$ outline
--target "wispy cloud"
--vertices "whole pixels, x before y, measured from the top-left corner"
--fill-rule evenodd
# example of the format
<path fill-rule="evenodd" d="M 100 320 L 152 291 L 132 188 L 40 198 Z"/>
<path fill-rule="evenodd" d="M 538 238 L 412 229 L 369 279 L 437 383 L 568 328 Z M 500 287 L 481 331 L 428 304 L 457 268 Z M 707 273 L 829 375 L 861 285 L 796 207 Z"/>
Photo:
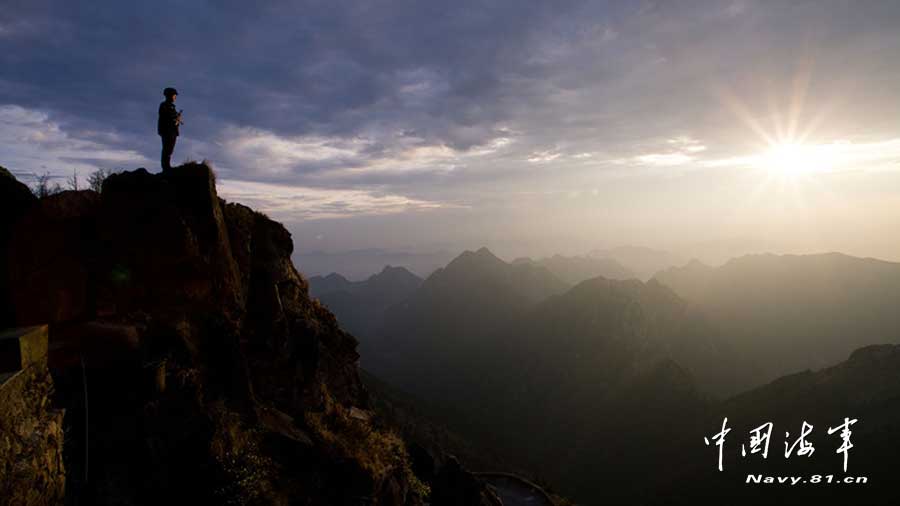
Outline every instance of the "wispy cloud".
<path fill-rule="evenodd" d="M 65 130 L 45 112 L 25 108 L 13 105 L 0 106 L 0 146 L 2 146 L 2 164 L 18 172 L 48 172 L 54 175 L 71 175 L 73 170 L 83 175 L 100 167 L 107 168 L 129 166 L 150 163 L 145 157 L 133 150 L 117 148 L 102 139 L 115 141 L 114 134 L 85 131 L 72 133 Z"/>
<path fill-rule="evenodd" d="M 291 173 L 296 170 L 307 171 L 313 168 L 354 165 L 358 163 L 364 151 L 372 146 L 372 142 L 359 138 L 327 137 L 316 135 L 292 136 L 280 136 L 270 131 L 252 127 L 228 127 L 221 132 L 219 144 L 223 149 L 223 154 L 231 159 L 244 170 L 256 172 L 256 175 Z"/>
<path fill-rule="evenodd" d="M 654 166 L 672 166 L 683 165 L 694 160 L 692 156 L 687 155 L 683 153 L 651 153 L 633 157 L 636 163 Z"/>
<path fill-rule="evenodd" d="M 699 153 L 707 150 L 707 147 L 697 140 L 687 136 L 678 136 L 667 140 L 665 149 L 661 151 L 641 154 L 633 157 L 633 162 L 642 165 L 666 167 L 669 166 L 678 166 L 687 164 L 696 160 Z"/>
<path fill-rule="evenodd" d="M 286 136 L 258 128 L 232 126 L 224 129 L 217 144 L 222 148 L 226 165 L 240 169 L 244 179 L 313 183 L 318 186 L 356 181 L 374 176 L 400 176 L 414 174 L 446 173 L 466 164 L 504 151 L 513 143 L 512 132 L 500 128 L 495 135 L 465 149 L 456 148 L 443 143 L 434 143 L 407 131 L 375 131 L 370 134 L 351 137 L 310 135 Z"/>
<path fill-rule="evenodd" d="M 536 151 L 531 153 L 526 159 L 529 162 L 534 163 L 549 162 L 557 159 L 562 155 L 559 151 L 555 149 L 551 150 Z"/>
<path fill-rule="evenodd" d="M 358 190 L 328 189 L 244 181 L 226 180 L 219 180 L 219 194 L 228 200 L 236 201 L 272 215 L 277 219 L 288 221 L 299 221 L 316 219 L 393 214 L 403 212 L 431 210 L 450 206 L 442 203 L 409 198 L 399 195 L 378 193 Z"/>
<path fill-rule="evenodd" d="M 652 189 L 683 205 L 687 216 L 710 216 L 695 195 L 714 182 L 695 168 L 725 175 L 764 163 L 758 131 L 769 131 L 779 115 L 809 131 L 812 158 L 828 158 L 828 171 L 869 170 L 891 179 L 900 112 L 897 27 L 900 11 L 897 2 L 762 2 L 746 0 L 684 2 L 481 0 L 450 2 L 315 2 L 229 3 L 225 9 L 202 2 L 123 2 L 96 0 L 89 9 L 79 2 L 45 0 L 0 10 L 0 115 L 0 163 L 20 171 L 69 173 L 72 168 L 157 166 L 156 108 L 163 86 L 176 86 L 188 118 L 174 157 L 208 158 L 216 162 L 222 182 L 272 185 L 241 193 L 288 215 L 295 209 L 299 216 L 353 216 L 463 202 L 474 212 L 422 213 L 428 229 L 458 237 L 472 221 L 471 237 L 484 236 L 540 215 L 542 221 L 526 232 L 538 236 L 577 224 L 600 223 L 599 201 L 607 216 L 634 216 L 642 194 Z M 546 199 L 522 206 L 517 196 L 529 192 L 584 192 L 585 187 L 599 189 L 589 208 L 577 209 L 577 199 Z M 385 237 L 384 231 L 407 217 L 383 219 L 385 230 L 359 230 L 345 237 Z M 725 90 L 744 106 L 738 118 L 716 90 Z M 317 203 L 305 209 L 283 203 L 300 194 Z M 161 33 L 157 19 L 160 10 L 177 12 Z M 865 199 L 875 182 L 846 199 Z M 798 74 L 804 84 L 801 100 L 794 100 Z M 359 207 L 328 202 L 358 199 Z M 850 145 L 833 146 L 831 139 L 851 139 Z M 501 218 L 493 209 L 511 210 Z"/>
<path fill-rule="evenodd" d="M 668 139 L 666 149 L 637 155 L 629 159 L 618 158 L 614 161 L 619 164 L 643 165 L 649 167 L 679 167 L 688 169 L 725 168 L 774 170 L 793 168 L 804 173 L 837 173 L 861 171 L 900 171 L 900 138 L 858 141 L 839 140 L 819 143 L 760 146 L 757 151 L 732 156 L 710 155 L 708 147 L 698 140 L 690 137 L 680 136 Z"/>
<path fill-rule="evenodd" d="M 776 165 L 797 165 L 799 170 L 809 173 L 833 173 L 875 171 L 900 171 L 900 138 L 882 140 L 855 142 L 840 140 L 817 144 L 807 144 L 783 147 L 775 146 L 763 151 L 746 155 L 704 160 L 701 166 L 710 167 L 728 167 L 762 169 L 777 169 Z"/>

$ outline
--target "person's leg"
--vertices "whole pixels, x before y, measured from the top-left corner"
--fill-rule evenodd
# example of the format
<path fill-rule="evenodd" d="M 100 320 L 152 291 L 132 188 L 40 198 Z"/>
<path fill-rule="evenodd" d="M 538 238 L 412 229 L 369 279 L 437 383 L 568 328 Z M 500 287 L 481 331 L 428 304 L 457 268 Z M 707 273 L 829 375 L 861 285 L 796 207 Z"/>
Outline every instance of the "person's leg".
<path fill-rule="evenodd" d="M 162 144 L 161 159 L 161 167 L 164 172 L 168 171 L 170 167 L 170 157 L 172 152 L 170 148 L 170 144 L 166 137 L 162 136 L 161 139 Z"/>
<path fill-rule="evenodd" d="M 163 171 L 167 171 L 171 169 L 171 157 L 173 153 L 175 144 L 177 137 L 171 136 L 173 137 L 162 137 L 162 145 L 161 164 Z"/>

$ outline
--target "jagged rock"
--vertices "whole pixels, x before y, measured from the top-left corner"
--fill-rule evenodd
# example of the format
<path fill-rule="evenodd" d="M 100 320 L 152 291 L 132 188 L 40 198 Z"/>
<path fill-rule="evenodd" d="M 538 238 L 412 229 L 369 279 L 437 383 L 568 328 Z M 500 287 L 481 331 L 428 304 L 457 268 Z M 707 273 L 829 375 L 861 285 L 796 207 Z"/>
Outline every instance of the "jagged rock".
<path fill-rule="evenodd" d="M 256 411 L 257 416 L 261 425 L 268 431 L 279 436 L 285 440 L 307 447 L 311 447 L 315 444 L 310 437 L 304 431 L 299 429 L 295 424 L 295 420 L 288 415 L 273 408 L 259 407 Z"/>
<path fill-rule="evenodd" d="M 499 498 L 476 477 L 470 472 L 463 468 L 455 457 L 449 456 L 435 478 L 432 488 L 431 502 L 433 506 L 503 506 Z"/>
<path fill-rule="evenodd" d="M 239 318 L 241 305 L 239 279 L 233 259 L 223 215 L 216 192 L 214 176 L 209 168 L 200 164 L 189 164 L 166 176 L 150 174 L 143 170 L 112 175 L 104 181 L 102 196 L 102 206 L 97 233 L 100 244 L 106 247 L 105 264 L 100 268 L 98 297 L 102 303 L 115 305 L 119 314 L 140 310 L 177 318 L 187 310 L 219 313 L 231 321 Z"/>
<path fill-rule="evenodd" d="M 0 167 L 0 268 L 0 287 L 8 286 L 8 252 L 12 229 L 25 213 L 37 202 L 37 198 L 32 194 L 28 187 L 15 179 L 7 169 Z M 0 328 L 12 327 L 14 323 L 14 315 L 12 303 L 12 299 L 6 290 L 1 290 L 0 295 Z"/>
<path fill-rule="evenodd" d="M 136 362 L 142 360 L 141 345 L 142 330 L 135 324 L 101 321 L 90 321 L 86 322 L 76 322 L 55 327 L 53 336 L 54 346 L 50 358 L 50 365 L 56 369 L 78 367 L 83 359 L 94 366 L 127 360 Z"/>
<path fill-rule="evenodd" d="M 322 406 L 321 389 L 309 387 L 314 384 L 327 385 L 328 392 L 342 403 L 365 405 L 365 395 L 355 366 L 360 356 L 356 353 L 357 340 L 340 329 L 334 316 L 308 295 L 308 284 L 295 268 L 290 259 L 293 247 L 289 232 L 280 224 L 240 204 L 229 204 L 224 207 L 229 234 L 234 238 L 232 251 L 242 278 L 242 296 L 246 302 L 246 316 L 243 322 L 242 350 L 247 357 L 256 391 L 261 396 L 275 400 L 289 414 L 295 414 L 305 406 Z M 293 377 L 293 382 L 289 384 L 273 380 L 277 377 Z"/>
<path fill-rule="evenodd" d="M 207 165 L 191 163 L 163 175 L 141 169 L 107 177 L 101 192 L 64 192 L 33 204 L 11 232 L 12 282 L 1 291 L 16 298 L 15 319 L 18 323 L 51 322 L 51 364 L 58 388 L 53 403 L 68 408 L 65 424 L 72 437 L 65 449 L 71 473 L 68 494 L 81 504 L 170 504 L 173 491 L 180 490 L 179 502 L 202 504 L 353 504 L 354 498 L 369 497 L 377 504 L 420 504 L 422 492 L 416 490 L 403 444 L 378 430 L 371 421 L 342 414 L 369 411 L 368 400 L 358 374 L 356 340 L 339 327 L 333 315 L 308 294 L 308 284 L 290 261 L 293 246 L 290 233 L 281 225 L 242 205 L 226 203 L 217 196 L 214 173 Z M 378 438 L 390 444 L 359 447 L 360 438 Z"/>
<path fill-rule="evenodd" d="M 888 344 L 871 345 L 860 348 L 852 352 L 848 360 L 848 363 L 858 366 L 864 367 L 884 361 L 895 358 L 900 351 L 897 346 Z"/>
<path fill-rule="evenodd" d="M 32 193 L 26 185 L 20 182 L 4 167 L 0 166 L 0 194 L 4 197 L 0 203 L 0 208 L 3 218 L 7 219 L 18 214 L 38 200 Z"/>
<path fill-rule="evenodd" d="M 12 298 L 15 302 L 15 324 L 20 326 L 67 321 L 86 316 L 91 312 L 91 269 L 95 263 L 95 253 L 92 248 L 100 195 L 90 191 L 66 191 L 42 199 L 28 210 L 15 226 L 10 238 L 8 272 Z"/>
<path fill-rule="evenodd" d="M 425 447 L 416 443 L 412 443 L 408 448 L 411 460 L 411 464 L 415 474 L 425 481 L 433 482 L 436 474 L 437 464 L 434 455 Z"/>

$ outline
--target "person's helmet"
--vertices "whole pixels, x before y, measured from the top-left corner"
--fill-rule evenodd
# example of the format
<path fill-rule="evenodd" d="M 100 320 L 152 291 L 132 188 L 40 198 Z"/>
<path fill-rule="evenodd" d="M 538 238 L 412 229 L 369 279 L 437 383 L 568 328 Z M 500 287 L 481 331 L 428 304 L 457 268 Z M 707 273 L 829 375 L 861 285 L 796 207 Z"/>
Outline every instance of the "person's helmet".
<path fill-rule="evenodd" d="M 168 98 L 174 95 L 177 95 L 178 93 L 176 89 L 169 87 L 163 91 L 164 96 Z"/>

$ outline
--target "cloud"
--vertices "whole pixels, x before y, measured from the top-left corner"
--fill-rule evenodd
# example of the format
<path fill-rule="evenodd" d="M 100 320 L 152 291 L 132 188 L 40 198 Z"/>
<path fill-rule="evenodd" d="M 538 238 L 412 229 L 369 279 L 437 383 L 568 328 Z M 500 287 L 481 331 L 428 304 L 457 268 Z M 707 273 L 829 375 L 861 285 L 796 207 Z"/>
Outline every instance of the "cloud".
<path fill-rule="evenodd" d="M 224 130 L 218 143 L 223 149 L 223 154 L 244 170 L 254 172 L 258 175 L 262 172 L 276 175 L 290 173 L 297 169 L 308 171 L 314 168 L 344 166 L 356 164 L 366 149 L 373 145 L 370 141 L 357 138 L 329 137 L 310 135 L 291 137 L 283 137 L 266 130 L 250 127 L 231 127 Z"/>
<path fill-rule="evenodd" d="M 627 163 L 655 167 L 682 167 L 690 169 L 716 168 L 757 169 L 774 171 L 787 170 L 805 173 L 836 173 L 870 171 L 900 171 L 900 138 L 872 139 L 858 141 L 838 140 L 820 143 L 776 144 L 759 148 L 754 152 L 733 156 L 706 156 L 707 146 L 695 139 L 687 136 L 680 136 L 667 140 L 668 150 L 637 155 L 628 160 L 617 159 L 618 163 Z"/>
<path fill-rule="evenodd" d="M 744 13 L 747 9 L 747 2 L 743 0 L 733 0 L 725 7 L 724 11 L 726 16 L 730 17 L 734 17 L 739 16 Z"/>
<path fill-rule="evenodd" d="M 635 162 L 642 164 L 660 166 L 670 166 L 683 165 L 694 160 L 694 158 L 683 153 L 652 153 L 634 157 Z"/>
<path fill-rule="evenodd" d="M 430 210 L 449 207 L 445 204 L 408 198 L 400 195 L 384 194 L 354 190 L 338 190 L 230 180 L 219 180 L 219 195 L 229 200 L 237 201 L 282 220 L 299 221 L 329 218 L 344 218 L 365 215 L 384 215 L 405 212 Z"/>
<path fill-rule="evenodd" d="M 659 166 L 663 167 L 684 165 L 696 160 L 698 155 L 708 148 L 697 140 L 687 136 L 679 136 L 666 140 L 668 146 L 665 152 L 654 152 L 642 154 L 633 157 L 633 162 L 640 165 Z"/>
<path fill-rule="evenodd" d="M 481 139 L 481 143 L 463 150 L 446 144 L 434 143 L 409 131 L 372 130 L 369 134 L 352 137 L 308 135 L 284 136 L 258 128 L 232 126 L 224 130 L 216 144 L 221 147 L 224 165 L 228 167 L 228 173 L 237 179 L 337 187 L 364 184 L 383 184 L 392 180 L 427 177 L 431 175 L 447 175 L 462 166 L 497 155 L 509 149 L 514 143 L 514 133 L 501 127 L 497 129 L 492 138 Z"/>
<path fill-rule="evenodd" d="M 817 68 L 823 76 L 847 74 L 845 52 L 867 42 L 859 37 L 861 23 L 874 22 L 866 38 L 892 33 L 888 21 L 899 16 L 890 6 L 855 8 L 852 17 L 843 15 L 850 7 L 829 1 L 814 7 L 757 4 L 749 0 L 691 5 L 621 2 L 462 1 L 453 4 L 272 2 L 262 7 L 236 1 L 217 5 L 163 1 L 147 5 L 105 1 L 89 9 L 72 2 L 47 0 L 38 2 L 18 1 L 0 14 L 0 26 L 9 28 L 2 39 L 0 93 L 4 100 L 29 109 L 49 111 L 70 131 L 113 131 L 120 139 L 110 147 L 137 150 L 144 158 L 156 159 L 155 104 L 163 87 L 176 84 L 189 121 L 183 133 L 204 156 L 233 171 L 230 176 L 307 184 L 330 174 L 332 185 L 397 184 L 396 191 L 410 191 L 397 175 L 415 173 L 418 184 L 440 184 L 449 190 L 510 177 L 528 185 L 528 171 L 512 171 L 510 164 L 530 160 L 577 172 L 571 153 L 609 152 L 650 165 L 687 164 L 696 152 L 675 147 L 628 155 L 631 146 L 689 128 L 699 136 L 735 129 L 726 111 L 710 97 L 711 81 L 746 83 L 789 64 L 810 23 L 827 23 L 833 37 L 819 44 Z M 490 163 L 458 159 L 488 149 L 502 138 L 510 141 Z M 855 59 L 852 74 L 885 75 L 884 64 Z M 894 92 L 866 86 L 872 102 Z M 158 12 L 176 12 L 160 32 Z M 715 139 L 723 149 L 735 139 Z M 559 146 L 559 157 L 548 151 L 547 146 Z M 873 110 L 866 100 L 859 110 Z"/>
<path fill-rule="evenodd" d="M 566 215 L 549 206 L 523 210 L 513 196 L 535 191 L 560 193 L 597 187 L 607 205 L 631 206 L 648 186 L 648 176 L 689 177 L 694 168 L 737 168 L 765 147 L 750 146 L 759 136 L 722 101 L 719 89 L 743 103 L 752 123 L 767 128 L 776 116 L 792 115 L 800 94 L 804 106 L 796 121 L 818 127 L 808 142 L 821 145 L 842 137 L 864 145 L 897 138 L 900 76 L 894 63 L 900 47 L 896 34 L 900 5 L 895 2 L 850 3 L 837 0 L 814 2 L 607 2 L 518 0 L 438 2 L 408 0 L 353 2 L 276 1 L 266 2 L 94 2 L 90 5 L 62 0 L 13 0 L 0 14 L 0 102 L 9 120 L 3 127 L 0 162 L 21 171 L 68 170 L 71 165 L 156 166 L 159 144 L 155 133 L 156 109 L 163 87 L 176 86 L 187 120 L 175 156 L 213 159 L 224 181 L 282 187 L 323 203 L 310 212 L 286 203 L 286 194 L 267 204 L 306 217 L 327 214 L 346 216 L 434 205 L 467 205 L 474 209 L 517 208 L 516 213 L 545 216 L 550 230 Z M 893 167 L 889 157 L 873 154 L 876 148 L 890 153 L 894 145 L 842 150 L 847 166 Z M 33 125 L 10 114 L 42 114 Z M 808 84 L 796 95 L 799 74 Z M 260 189 L 242 194 L 262 199 Z M 344 201 L 359 198 L 359 209 Z"/>
<path fill-rule="evenodd" d="M 73 170 L 83 176 L 99 167 L 110 168 L 149 163 L 147 159 L 134 150 L 121 149 L 111 146 L 116 137 L 91 131 L 77 132 L 69 132 L 65 130 L 45 112 L 27 109 L 18 106 L 6 105 L 0 107 L 0 146 L 2 146 L 2 164 L 19 173 L 30 172 L 41 174 L 48 172 L 58 176 L 62 175 L 71 176 Z"/>
<path fill-rule="evenodd" d="M 561 155 L 559 151 L 555 150 L 545 150 L 541 151 L 536 151 L 530 154 L 526 159 L 529 162 L 536 163 L 547 162 L 552 161 L 558 159 Z"/>
<path fill-rule="evenodd" d="M 816 144 L 806 144 L 779 146 L 773 146 L 763 151 L 742 156 L 705 160 L 702 165 L 706 167 L 745 168 L 768 170 L 779 170 L 783 169 L 805 173 L 827 173 L 900 171 L 900 138 L 855 142 L 840 140 Z"/>

